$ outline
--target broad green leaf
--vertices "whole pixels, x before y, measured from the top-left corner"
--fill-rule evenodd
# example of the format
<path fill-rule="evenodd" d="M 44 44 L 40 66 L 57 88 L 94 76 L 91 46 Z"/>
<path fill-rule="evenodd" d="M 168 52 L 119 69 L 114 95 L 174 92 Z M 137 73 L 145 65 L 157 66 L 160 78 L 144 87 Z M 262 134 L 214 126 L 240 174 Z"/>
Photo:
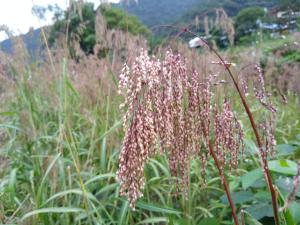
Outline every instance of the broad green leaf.
<path fill-rule="evenodd" d="M 277 152 L 277 156 L 283 156 L 292 154 L 297 148 L 294 146 L 287 144 L 280 144 L 282 145 L 277 145 L 276 148 Z"/>
<path fill-rule="evenodd" d="M 289 208 L 290 208 L 290 211 L 296 223 L 299 224 L 300 222 L 300 203 L 298 202 L 293 202 Z"/>
<path fill-rule="evenodd" d="M 281 159 L 279 160 L 274 160 L 269 162 L 269 170 L 275 172 L 288 175 L 295 176 L 297 173 L 297 164 L 294 162 L 290 160 Z"/>
<path fill-rule="evenodd" d="M 76 213 L 83 212 L 84 210 L 80 208 L 62 207 L 56 207 L 52 208 L 45 208 L 32 211 L 24 215 L 21 220 L 24 220 L 32 216 L 39 214 L 60 213 Z"/>
<path fill-rule="evenodd" d="M 282 177 L 278 178 L 275 182 L 276 185 L 279 189 L 282 195 L 285 197 L 292 191 L 294 186 L 293 182 L 293 178 L 287 177 Z M 300 187 L 296 193 L 296 196 L 299 197 L 300 197 Z"/>
<path fill-rule="evenodd" d="M 254 218 L 258 220 L 263 218 L 264 217 L 273 217 L 273 211 L 271 203 L 267 202 L 256 202 L 258 203 L 254 204 L 247 208 L 247 212 L 251 214 Z"/>
<path fill-rule="evenodd" d="M 242 191 L 238 192 L 235 192 L 231 193 L 232 198 L 234 203 L 237 204 L 242 204 L 244 203 L 253 201 L 255 199 L 253 193 L 248 191 Z M 228 200 L 226 195 L 223 195 L 221 198 L 222 203 L 227 204 L 228 204 Z"/>
<path fill-rule="evenodd" d="M 253 184 L 258 180 L 262 178 L 263 178 L 263 173 L 261 168 L 260 168 L 253 170 L 245 174 L 241 177 L 242 187 L 245 190 Z"/>
<path fill-rule="evenodd" d="M 258 192 L 254 194 L 254 196 L 257 200 L 262 201 L 271 201 L 271 196 L 270 192 L 264 191 L 258 191 Z"/>
<path fill-rule="evenodd" d="M 261 225 L 263 224 L 259 222 L 259 221 L 252 217 L 253 216 L 246 211 L 244 211 L 245 224 L 248 225 Z"/>

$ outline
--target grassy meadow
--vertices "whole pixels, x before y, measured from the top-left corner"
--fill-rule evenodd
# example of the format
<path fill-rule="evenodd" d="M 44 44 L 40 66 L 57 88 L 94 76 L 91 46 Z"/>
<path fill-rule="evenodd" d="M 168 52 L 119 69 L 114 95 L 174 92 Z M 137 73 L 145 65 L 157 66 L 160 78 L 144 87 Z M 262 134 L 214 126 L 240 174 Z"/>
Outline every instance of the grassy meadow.
<path fill-rule="evenodd" d="M 144 171 L 146 182 L 143 192 L 144 196 L 137 201 L 136 210 L 131 209 L 126 198 L 119 195 L 120 183 L 115 179 L 124 136 L 122 112 L 118 106 L 125 100 L 118 93 L 119 74 L 125 61 L 132 62 L 139 53 L 141 47 L 147 48 L 146 44 L 129 34 L 123 39 L 125 33 L 117 31 L 120 39 L 111 40 L 109 34 L 105 39 L 106 43 L 115 46 L 112 53 L 100 59 L 79 52 L 81 58 L 79 62 L 71 58 L 62 40 L 61 45 L 50 49 L 44 48 L 41 58 L 33 60 L 17 37 L 14 43 L 15 51 L 12 55 L 0 54 L 1 65 L 0 72 L 0 224 L 36 225 L 149 224 L 200 225 L 233 224 L 231 212 L 217 169 L 212 158 L 207 162 L 205 178 L 201 172 L 201 163 L 199 159 L 191 160 L 190 169 L 190 183 L 187 200 L 180 191 L 176 196 L 176 181 L 170 172 L 166 155 L 159 155 L 149 160 Z M 292 35 L 282 41 L 264 42 L 259 47 L 243 46 L 221 51 L 222 56 L 238 65 L 233 70 L 236 77 L 241 73 L 246 75 L 254 72 L 244 67 L 250 63 L 257 62 L 263 64 L 268 88 L 273 91 L 272 102 L 277 109 L 275 134 L 276 144 L 276 155 L 268 159 L 271 173 L 282 206 L 292 187 L 292 178 L 298 173 L 296 164 L 300 157 L 300 103 L 299 52 L 290 52 L 295 48 L 298 35 Z M 208 50 L 188 49 L 186 42 L 178 40 L 169 45 L 184 55 L 189 63 L 194 64 L 201 76 L 206 77 L 212 70 L 224 75 L 227 88 L 218 88 L 218 96 L 227 96 L 233 104 L 233 111 L 237 114 L 245 132 L 245 153 L 239 160 L 239 169 L 225 172 L 239 218 L 242 210 L 247 224 L 274 224 L 272 216 L 271 198 L 261 172 L 257 147 L 247 116 L 223 68 L 210 62 L 218 59 Z M 300 224 L 300 190 L 297 191 L 295 201 L 280 216 L 282 224 Z M 256 100 L 250 97 L 246 99 L 255 118 L 259 122 L 269 115 Z M 166 49 L 160 46 L 155 52 L 158 56 Z M 292 215 L 294 223 L 287 220 Z"/>

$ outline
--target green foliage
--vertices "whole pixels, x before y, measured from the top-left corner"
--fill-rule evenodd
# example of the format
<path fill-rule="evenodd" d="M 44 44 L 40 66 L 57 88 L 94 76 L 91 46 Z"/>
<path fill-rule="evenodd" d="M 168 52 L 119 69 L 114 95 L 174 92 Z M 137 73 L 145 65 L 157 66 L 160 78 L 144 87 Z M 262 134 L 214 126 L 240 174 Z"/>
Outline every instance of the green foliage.
<path fill-rule="evenodd" d="M 265 15 L 266 14 L 263 8 L 259 7 L 250 7 L 242 10 L 238 13 L 235 19 L 235 26 L 237 37 L 238 39 L 243 36 L 248 35 L 255 31 L 258 27 L 257 23 L 255 22 L 259 19 L 262 19 Z"/>
<path fill-rule="evenodd" d="M 51 28 L 49 39 L 50 46 L 55 43 L 57 38 L 62 34 L 68 34 L 68 43 L 70 52 L 72 57 L 77 57 L 72 43 L 74 40 L 78 41 L 82 50 L 87 54 L 94 53 L 93 49 L 96 43 L 95 24 L 96 15 L 98 10 L 100 10 L 103 16 L 106 21 L 108 29 L 120 29 L 126 31 L 128 30 L 131 33 L 135 35 L 144 35 L 146 36 L 150 34 L 149 30 L 134 16 L 128 15 L 120 9 L 114 8 L 107 6 L 101 6 L 96 10 L 94 10 L 94 4 L 87 2 L 83 3 L 77 2 L 73 2 L 69 10 L 65 11 L 63 19 L 59 18 L 57 20 Z M 100 55 L 103 53 L 99 53 Z"/>
<path fill-rule="evenodd" d="M 103 6 L 105 7 L 100 7 L 101 12 L 105 19 L 106 19 L 107 25 L 109 29 L 120 29 L 124 31 L 128 31 L 127 30 L 131 33 L 135 35 L 149 35 L 150 33 L 148 29 L 139 21 L 137 17 L 132 15 L 126 14 L 123 10 L 116 8 L 111 7 L 107 7 Z"/>
<path fill-rule="evenodd" d="M 87 54 L 93 53 L 93 48 L 96 42 L 95 35 L 95 18 L 94 3 L 85 3 L 79 8 L 79 3 L 73 2 L 69 10 L 65 11 L 63 19 L 58 19 L 51 28 L 49 39 L 49 45 L 54 44 L 59 35 L 67 33 L 68 35 L 68 43 L 71 49 L 71 42 L 75 39 L 79 41 L 80 46 L 83 51 Z M 75 56 L 72 54 L 73 50 L 70 49 L 71 55 Z"/>
<path fill-rule="evenodd" d="M 118 156 L 123 138 L 122 125 L 119 108 L 120 98 L 114 90 L 109 94 L 104 91 L 106 80 L 103 87 L 93 91 L 97 92 L 97 102 L 91 105 L 86 103 L 86 96 L 77 91 L 67 70 L 67 64 L 65 60 L 61 71 L 56 71 L 58 76 L 40 76 L 37 71 L 31 72 L 29 68 L 23 79 L 15 79 L 15 91 L 12 99 L 1 106 L 0 117 L 1 140 L 0 147 L 0 161 L 4 156 L 10 163 L 0 173 L 0 224 L 61 225 L 126 224 L 142 224 L 207 225 L 232 224 L 231 212 L 218 173 L 212 161 L 207 161 L 206 172 L 206 183 L 201 173 L 201 163 L 197 160 L 191 160 L 190 171 L 190 184 L 188 200 L 180 193 L 176 197 L 176 179 L 170 175 L 167 158 L 162 154 L 148 161 L 145 171 L 146 181 L 143 198 L 138 201 L 136 211 L 130 209 L 126 198 L 119 196 L 119 183 L 115 180 L 118 163 Z M 244 123 L 246 151 L 238 170 L 226 173 L 237 210 L 245 209 L 246 224 L 273 224 L 270 194 L 263 178 L 256 144 L 252 141 L 253 135 L 248 123 Z M 276 137 L 278 145 L 276 159 L 269 159 L 273 179 L 280 195 L 280 208 L 284 205 L 285 200 L 291 191 L 296 163 L 300 157 L 299 97 L 288 94 L 289 102 L 285 105 L 274 95 L 274 104 L 278 107 Z M 300 189 L 296 194 L 296 199 L 287 210 L 281 213 L 282 224 L 300 224 Z M 248 99 L 255 118 L 265 118 L 261 106 L 254 99 Z M 243 122 L 245 115 L 239 100 L 234 92 L 227 93 L 235 104 L 235 113 L 239 114 Z M 271 49 L 277 48 L 277 42 Z M 24 74 L 15 74 L 19 77 Z"/>
<path fill-rule="evenodd" d="M 0 210 L 10 223 L 29 223 L 33 225 L 44 224 L 48 225 L 57 224 L 68 225 L 72 224 L 91 225 L 96 221 L 100 224 L 162 224 L 162 223 L 183 225 L 188 224 L 194 225 L 203 224 L 231 224 L 231 213 L 215 167 L 212 161 L 208 162 L 206 172 L 207 183 L 205 185 L 201 172 L 200 162 L 196 160 L 191 161 L 189 200 L 185 200 L 180 194 L 177 198 L 173 194 L 176 190 L 176 182 L 170 174 L 166 158 L 162 155 L 148 162 L 145 170 L 146 184 L 144 192 L 145 196 L 137 202 L 136 211 L 131 211 L 125 198 L 119 196 L 119 183 L 114 179 L 118 164 L 118 154 L 122 138 L 121 121 L 118 106 L 120 100 L 117 95 L 111 95 L 108 99 L 100 89 L 99 97 L 99 104 L 90 106 L 86 105 L 81 95 L 73 86 L 65 67 L 55 82 L 45 83 L 23 80 L 18 81 L 16 97 L 8 106 L 5 112 L 13 112 L 1 114 L 0 126 L 10 138 L 1 148 L 0 155 L 4 154 L 10 159 L 10 167 L 6 168 L 4 174 L 0 179 Z M 246 220 L 251 224 L 259 224 L 259 221 L 269 219 L 272 214 L 270 202 L 270 195 L 263 179 L 255 144 L 247 146 L 255 149 L 247 151 L 246 160 L 242 168 L 232 175 L 226 174 L 230 183 L 232 193 L 237 209 L 246 208 Z M 286 172 L 290 165 L 294 168 L 296 159 L 296 153 L 300 151 L 300 140 L 279 145 L 277 149 L 283 159 L 278 159 L 274 165 L 270 162 L 270 168 L 276 181 L 276 185 L 285 198 L 291 190 L 290 182 L 284 182 L 287 178 L 291 181 L 294 170 Z M 290 214 L 298 221 L 299 201 L 298 200 L 291 206 Z M 279 115 L 280 123 L 285 124 L 280 128 L 285 130 L 290 121 L 283 116 L 283 112 Z M 42 94 L 46 84 L 51 91 L 51 97 Z M 297 110 L 284 105 L 284 111 L 292 109 L 295 114 Z M 236 107 L 237 112 L 241 112 L 242 108 Z M 295 100 L 289 104 L 298 104 Z M 38 88 L 31 89 L 32 84 Z M 51 103 L 54 97 L 56 104 Z"/>
<path fill-rule="evenodd" d="M 286 10 L 290 9 L 295 10 L 295 11 L 300 10 L 300 1 L 298 0 L 280 0 L 280 6 L 282 10 Z"/>
<path fill-rule="evenodd" d="M 128 10 L 128 12 L 132 14 L 137 16 L 140 20 L 150 28 L 154 26 L 163 25 L 167 24 L 172 23 L 189 11 L 200 1 L 198 0 L 162 0 L 164 1 L 158 0 L 139 0 L 137 4 L 134 0 L 128 0 L 129 4 L 126 6 L 126 1 L 121 1 L 121 3 L 115 5 L 116 7 Z"/>

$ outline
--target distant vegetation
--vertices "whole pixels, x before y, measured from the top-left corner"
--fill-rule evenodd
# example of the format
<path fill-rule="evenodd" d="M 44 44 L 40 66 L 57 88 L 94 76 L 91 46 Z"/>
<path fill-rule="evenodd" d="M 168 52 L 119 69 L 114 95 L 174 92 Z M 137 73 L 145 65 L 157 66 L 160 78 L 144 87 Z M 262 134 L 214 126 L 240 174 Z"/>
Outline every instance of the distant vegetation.
<path fill-rule="evenodd" d="M 150 28 L 154 26 L 167 24 L 172 23 L 182 16 L 190 11 L 199 1 L 199 0 L 142 0 L 137 1 L 131 0 L 126 7 L 126 1 L 113 5 L 120 8 L 125 9 L 130 13 L 137 16 L 140 20 Z"/>
<path fill-rule="evenodd" d="M 174 24 L 184 26 L 196 24 L 196 32 L 201 35 L 205 35 L 205 19 L 207 16 L 210 32 L 209 39 L 214 42 L 220 47 L 227 47 L 229 42 L 227 32 L 214 24 L 216 17 L 217 17 L 216 10 L 222 8 L 226 13 L 234 22 L 236 44 L 240 44 L 251 43 L 256 40 L 256 33 L 259 26 L 264 26 L 269 34 L 270 33 L 275 31 L 270 28 L 276 24 L 280 25 L 276 31 L 290 28 L 284 28 L 286 23 L 291 22 L 276 17 L 276 12 L 281 11 L 296 10 L 300 9 L 300 0 L 267 0 L 263 1 L 255 0 L 202 0 L 198 1 L 190 0 L 185 1 L 171 0 L 158 1 L 154 0 L 139 0 L 138 3 L 132 0 L 128 6 L 122 3 L 116 5 L 139 17 L 139 19 L 149 27 L 154 28 L 153 31 L 156 35 L 161 36 L 169 35 L 173 31 L 165 27 L 161 27 L 158 25 Z M 256 24 L 259 19 L 263 24 Z M 294 30 L 297 26 L 292 25 Z M 298 26 L 299 28 L 300 21 L 298 20 Z"/>
<path fill-rule="evenodd" d="M 67 31 L 68 44 L 70 47 L 71 55 L 74 54 L 72 43 L 75 39 L 79 41 L 81 49 L 87 54 L 93 53 L 93 49 L 96 43 L 96 37 L 95 22 L 97 13 L 101 13 L 105 20 L 107 24 L 107 29 L 116 29 L 127 30 L 131 33 L 135 35 L 147 35 L 151 32 L 139 21 L 137 17 L 130 15 L 126 15 L 125 12 L 119 9 L 111 7 L 107 5 L 100 6 L 98 9 L 94 10 L 94 3 L 85 3 L 78 7 L 78 3 L 74 2 L 69 10 L 65 11 L 62 19 L 58 18 L 54 24 L 51 28 L 49 39 L 50 45 L 54 44 L 59 35 L 63 34 Z"/>

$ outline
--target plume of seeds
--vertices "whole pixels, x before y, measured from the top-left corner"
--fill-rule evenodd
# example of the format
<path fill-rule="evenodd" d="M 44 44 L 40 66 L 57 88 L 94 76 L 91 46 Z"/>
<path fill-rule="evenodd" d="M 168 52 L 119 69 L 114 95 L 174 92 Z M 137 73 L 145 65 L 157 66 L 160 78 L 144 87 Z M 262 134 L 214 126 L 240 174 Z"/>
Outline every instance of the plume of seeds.
<path fill-rule="evenodd" d="M 243 139 L 243 133 L 241 127 L 239 123 L 235 118 L 234 114 L 231 109 L 228 99 L 225 99 L 222 108 L 222 112 L 216 112 L 215 117 L 215 147 L 222 167 L 227 164 L 232 168 L 236 169 L 238 165 L 238 155 L 239 147 Z"/>
<path fill-rule="evenodd" d="M 120 76 L 119 90 L 125 99 L 121 108 L 125 110 L 123 121 L 125 133 L 123 145 L 120 155 L 117 177 L 121 185 L 120 194 L 128 197 L 131 207 L 134 208 L 136 200 L 141 196 L 145 184 L 144 175 L 144 167 L 148 159 L 158 153 L 164 153 L 168 156 L 170 173 L 177 178 L 177 188 L 181 188 L 187 198 L 189 179 L 189 162 L 191 158 L 199 157 L 203 174 L 208 156 L 206 147 L 210 141 L 211 132 L 215 132 L 215 138 L 216 150 L 219 156 L 224 158 L 222 166 L 231 164 L 230 168 L 236 168 L 240 143 L 242 137 L 240 127 L 231 110 L 228 99 L 224 101 L 221 112 L 216 114 L 215 130 L 213 129 L 211 120 L 215 111 L 213 100 L 212 88 L 216 78 L 215 76 L 209 76 L 205 81 L 200 80 L 199 75 L 196 71 L 187 69 L 185 60 L 179 54 L 175 54 L 170 50 L 166 52 L 163 61 L 150 56 L 143 50 L 131 66 L 125 65 Z"/>
<path fill-rule="evenodd" d="M 262 69 L 259 65 L 255 65 L 255 70 L 256 70 L 258 75 L 257 79 L 254 79 L 253 85 L 253 89 L 256 97 L 261 104 L 266 108 L 273 113 L 276 113 L 277 110 L 274 107 L 269 101 L 269 98 L 270 94 L 266 92 L 265 86 L 265 82 Z"/>
<path fill-rule="evenodd" d="M 277 110 L 276 109 L 272 104 L 271 99 L 270 101 L 271 94 L 266 90 L 265 85 L 265 81 L 263 72 L 262 68 L 259 65 L 255 64 L 254 68 L 256 72 L 252 78 L 253 82 L 253 91 L 256 98 L 264 108 L 266 108 L 270 113 L 267 117 L 267 119 L 260 124 L 260 127 L 264 134 L 266 138 L 265 139 L 265 149 L 266 153 L 271 155 L 272 156 L 276 155 L 275 154 L 275 150 L 276 142 L 274 134 L 275 134 L 275 119 Z M 242 88 L 244 92 L 245 95 L 248 95 L 248 85 L 245 80 L 241 77 L 240 78 L 242 84 Z"/>

